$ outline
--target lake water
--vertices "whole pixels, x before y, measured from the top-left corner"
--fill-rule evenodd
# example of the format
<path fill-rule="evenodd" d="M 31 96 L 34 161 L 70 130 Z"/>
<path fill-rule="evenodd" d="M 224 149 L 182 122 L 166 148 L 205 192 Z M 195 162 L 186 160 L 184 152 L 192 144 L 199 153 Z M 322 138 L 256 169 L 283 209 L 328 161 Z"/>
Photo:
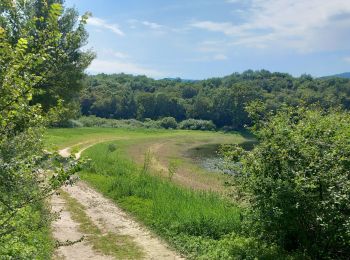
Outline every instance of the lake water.
<path fill-rule="evenodd" d="M 232 162 L 225 161 L 223 157 L 219 153 L 220 148 L 222 144 L 208 144 L 193 148 L 187 151 L 188 156 L 192 158 L 195 162 L 205 169 L 211 172 L 215 172 L 229 174 L 234 174 L 234 171 L 232 169 L 236 164 Z M 248 151 L 253 149 L 257 142 L 256 140 L 249 140 L 238 145 L 242 147 L 242 148 Z"/>

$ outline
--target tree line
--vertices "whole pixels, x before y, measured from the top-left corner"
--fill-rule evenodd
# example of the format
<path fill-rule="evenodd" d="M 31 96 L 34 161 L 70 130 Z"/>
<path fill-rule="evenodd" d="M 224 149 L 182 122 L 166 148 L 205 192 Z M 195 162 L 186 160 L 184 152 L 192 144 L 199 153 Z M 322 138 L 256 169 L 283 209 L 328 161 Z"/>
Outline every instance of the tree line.
<path fill-rule="evenodd" d="M 179 79 L 166 79 L 156 80 L 143 76 L 135 76 L 124 74 L 103 74 L 87 76 L 84 83 L 85 87 L 80 96 L 80 104 L 81 114 L 85 116 L 94 115 L 98 117 L 118 119 L 129 119 L 134 118 L 140 120 L 150 119 L 155 120 L 165 117 L 172 117 L 179 121 L 191 118 L 205 120 L 211 120 L 219 128 L 226 127 L 234 129 L 241 129 L 246 125 L 250 125 L 251 121 L 245 108 L 252 101 L 259 100 L 265 103 L 267 111 L 275 111 L 284 104 L 292 106 L 318 104 L 324 108 L 341 107 L 347 110 L 350 108 L 350 80 L 338 78 L 314 78 L 308 75 L 303 75 L 297 78 L 285 73 L 271 72 L 265 70 L 257 71 L 248 70 L 242 73 L 234 73 L 226 77 L 195 81 L 183 81 Z"/>

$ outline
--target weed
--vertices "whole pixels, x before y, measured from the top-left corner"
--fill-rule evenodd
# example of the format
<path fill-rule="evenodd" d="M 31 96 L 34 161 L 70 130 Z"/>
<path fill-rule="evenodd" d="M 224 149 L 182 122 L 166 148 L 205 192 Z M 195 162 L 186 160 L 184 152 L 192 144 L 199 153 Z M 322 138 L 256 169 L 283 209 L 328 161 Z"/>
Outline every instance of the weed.
<path fill-rule="evenodd" d="M 148 151 L 144 154 L 144 161 L 143 166 L 141 171 L 141 175 L 142 173 L 143 175 L 148 173 L 150 169 L 150 167 L 152 160 L 152 154 L 150 150 L 146 150 Z"/>
<path fill-rule="evenodd" d="M 171 181 L 174 175 L 178 169 L 179 165 L 180 165 L 180 161 L 177 159 L 171 159 L 169 163 L 168 170 L 168 177 L 170 181 Z"/>
<path fill-rule="evenodd" d="M 108 145 L 108 149 L 110 152 L 114 152 L 117 148 L 118 147 L 114 144 L 112 143 Z"/>

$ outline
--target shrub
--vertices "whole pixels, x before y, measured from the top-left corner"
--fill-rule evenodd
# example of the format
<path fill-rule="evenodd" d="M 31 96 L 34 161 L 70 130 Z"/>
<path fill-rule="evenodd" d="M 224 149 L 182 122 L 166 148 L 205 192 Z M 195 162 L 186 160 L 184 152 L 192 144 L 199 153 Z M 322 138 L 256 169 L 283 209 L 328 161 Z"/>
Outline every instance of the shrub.
<path fill-rule="evenodd" d="M 264 236 L 289 250 L 306 251 L 312 258 L 349 259 L 350 255 L 350 131 L 350 117 L 348 113 L 339 111 L 325 112 L 318 109 L 298 109 L 286 108 L 264 122 L 255 132 L 260 142 L 250 153 L 241 152 L 242 171 L 244 183 L 251 196 L 254 219 L 258 229 Z M 236 152 L 231 152 L 232 158 L 236 156 Z"/>
<path fill-rule="evenodd" d="M 67 126 L 65 127 L 72 128 L 76 128 L 83 127 L 83 124 L 77 120 L 71 119 L 69 121 L 68 119 Z"/>
<path fill-rule="evenodd" d="M 161 128 L 168 129 L 175 129 L 177 128 L 189 130 L 207 130 L 212 131 L 216 129 L 215 124 L 211 121 L 205 120 L 189 119 L 185 120 L 178 124 L 175 118 L 171 117 L 165 117 L 159 120 L 154 120 L 147 118 L 143 122 L 135 119 L 112 119 L 102 118 L 94 116 L 83 116 L 76 120 L 71 119 L 66 122 L 65 125 L 61 125 L 58 127 L 67 127 L 71 128 L 78 127 L 99 127 L 122 128 L 146 128 L 157 129 Z"/>
<path fill-rule="evenodd" d="M 134 119 L 121 120 L 102 118 L 94 116 L 82 116 L 84 117 L 80 117 L 77 121 L 81 126 L 88 127 L 101 127 L 122 128 L 136 128 L 143 127 L 143 123 L 139 121 Z"/>
<path fill-rule="evenodd" d="M 175 118 L 171 117 L 165 117 L 160 120 L 160 126 L 163 128 L 167 129 L 171 128 L 172 129 L 176 129 L 178 125 L 177 126 L 177 122 Z"/>
<path fill-rule="evenodd" d="M 146 118 L 144 122 L 143 123 L 144 127 L 149 128 L 153 128 L 157 129 L 162 128 L 160 124 L 160 121 L 156 121 L 149 118 Z"/>
<path fill-rule="evenodd" d="M 188 119 L 183 121 L 179 124 L 179 129 L 198 130 L 207 130 L 211 131 L 215 130 L 215 126 L 213 122 L 208 120 L 207 120 Z"/>

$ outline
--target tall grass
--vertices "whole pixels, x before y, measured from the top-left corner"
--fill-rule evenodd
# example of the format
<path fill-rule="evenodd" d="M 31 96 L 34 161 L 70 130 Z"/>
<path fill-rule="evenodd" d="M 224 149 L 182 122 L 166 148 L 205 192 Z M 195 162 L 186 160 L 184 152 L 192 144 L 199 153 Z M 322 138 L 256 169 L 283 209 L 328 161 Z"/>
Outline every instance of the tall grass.
<path fill-rule="evenodd" d="M 241 226 L 240 214 L 242 210 L 237 206 L 213 193 L 190 190 L 176 185 L 168 179 L 148 174 L 143 168 L 136 165 L 125 157 L 123 150 L 118 142 L 110 142 L 97 145 L 85 151 L 83 155 L 92 158 L 81 174 L 81 178 L 87 181 L 97 189 L 118 203 L 122 208 L 131 213 L 140 221 L 151 228 L 158 234 L 166 239 L 179 250 L 192 258 L 213 259 L 233 259 L 247 254 L 246 250 L 254 241 L 236 235 L 241 233 Z M 109 149 L 111 143 L 118 149 Z M 257 255 L 257 249 L 253 255 Z"/>
<path fill-rule="evenodd" d="M 125 158 L 120 150 L 110 151 L 107 144 L 99 144 L 86 152 L 86 156 L 90 157 L 92 161 L 86 168 L 82 175 L 83 178 L 91 182 L 121 204 L 125 208 L 131 211 L 146 222 L 156 228 L 173 232 L 217 238 L 239 227 L 239 217 L 240 209 L 236 206 L 218 197 L 216 194 L 204 192 L 197 192 L 180 187 L 165 179 L 150 175 L 144 170 Z"/>

